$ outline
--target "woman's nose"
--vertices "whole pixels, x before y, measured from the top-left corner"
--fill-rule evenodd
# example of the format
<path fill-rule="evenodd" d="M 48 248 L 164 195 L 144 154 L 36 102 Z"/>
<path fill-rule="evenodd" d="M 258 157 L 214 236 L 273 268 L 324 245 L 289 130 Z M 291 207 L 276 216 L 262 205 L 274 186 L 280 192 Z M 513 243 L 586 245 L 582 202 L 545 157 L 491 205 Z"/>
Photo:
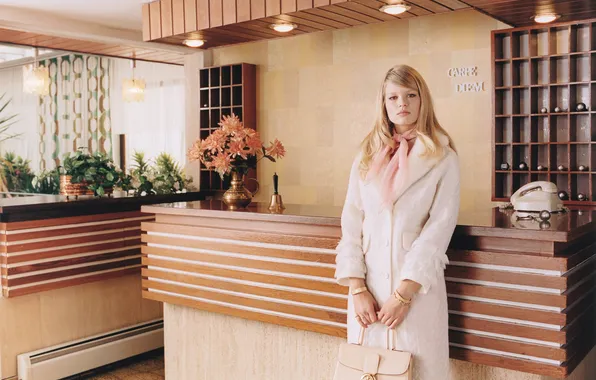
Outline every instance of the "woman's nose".
<path fill-rule="evenodd" d="M 397 103 L 398 106 L 403 107 L 407 106 L 407 100 L 403 97 L 399 97 Z"/>

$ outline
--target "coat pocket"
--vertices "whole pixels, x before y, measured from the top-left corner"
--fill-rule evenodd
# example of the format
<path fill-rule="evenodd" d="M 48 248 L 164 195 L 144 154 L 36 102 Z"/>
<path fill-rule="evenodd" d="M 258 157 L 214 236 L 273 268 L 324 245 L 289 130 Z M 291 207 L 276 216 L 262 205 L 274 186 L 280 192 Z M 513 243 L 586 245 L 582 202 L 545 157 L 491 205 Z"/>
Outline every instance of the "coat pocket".
<path fill-rule="evenodd" d="M 407 231 L 402 233 L 402 246 L 406 251 L 410 250 L 414 242 L 418 237 L 420 234 L 420 232 L 417 232 Z"/>

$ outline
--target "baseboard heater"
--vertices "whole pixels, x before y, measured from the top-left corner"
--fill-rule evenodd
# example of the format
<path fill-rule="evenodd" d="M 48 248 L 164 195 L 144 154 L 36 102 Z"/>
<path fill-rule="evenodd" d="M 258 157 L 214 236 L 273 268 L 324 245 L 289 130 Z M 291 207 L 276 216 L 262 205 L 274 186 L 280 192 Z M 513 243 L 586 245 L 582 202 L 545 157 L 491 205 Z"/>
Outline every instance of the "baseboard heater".
<path fill-rule="evenodd" d="M 18 355 L 18 380 L 56 380 L 83 372 L 140 354 L 163 347 L 164 343 L 163 328 L 163 320 L 159 319 L 102 334 L 24 354 Z"/>

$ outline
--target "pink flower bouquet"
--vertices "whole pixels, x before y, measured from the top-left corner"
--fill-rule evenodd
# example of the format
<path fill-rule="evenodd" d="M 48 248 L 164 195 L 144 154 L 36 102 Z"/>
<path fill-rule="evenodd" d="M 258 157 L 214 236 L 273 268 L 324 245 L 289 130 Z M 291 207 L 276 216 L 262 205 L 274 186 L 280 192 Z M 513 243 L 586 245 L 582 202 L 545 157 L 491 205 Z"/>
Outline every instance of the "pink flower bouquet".
<path fill-rule="evenodd" d="M 234 170 L 245 175 L 249 168 L 256 168 L 257 162 L 265 157 L 275 163 L 277 159 L 284 157 L 286 150 L 280 141 L 276 139 L 270 143 L 270 147 L 265 147 L 258 133 L 254 129 L 246 128 L 237 116 L 233 114 L 229 116 L 223 116 L 218 129 L 213 132 L 204 140 L 198 139 L 189 150 L 187 155 L 191 161 L 200 160 L 207 168 L 214 169 L 222 177 Z"/>

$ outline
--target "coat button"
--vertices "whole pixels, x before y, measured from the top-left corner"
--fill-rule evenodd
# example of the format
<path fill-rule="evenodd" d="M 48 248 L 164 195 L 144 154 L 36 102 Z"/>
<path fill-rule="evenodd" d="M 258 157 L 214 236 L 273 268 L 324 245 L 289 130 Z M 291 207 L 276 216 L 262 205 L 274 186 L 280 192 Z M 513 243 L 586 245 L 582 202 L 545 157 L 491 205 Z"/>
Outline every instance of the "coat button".
<path fill-rule="evenodd" d="M 386 279 L 389 279 L 390 278 L 390 274 L 388 273 L 386 273 L 385 276 Z"/>

